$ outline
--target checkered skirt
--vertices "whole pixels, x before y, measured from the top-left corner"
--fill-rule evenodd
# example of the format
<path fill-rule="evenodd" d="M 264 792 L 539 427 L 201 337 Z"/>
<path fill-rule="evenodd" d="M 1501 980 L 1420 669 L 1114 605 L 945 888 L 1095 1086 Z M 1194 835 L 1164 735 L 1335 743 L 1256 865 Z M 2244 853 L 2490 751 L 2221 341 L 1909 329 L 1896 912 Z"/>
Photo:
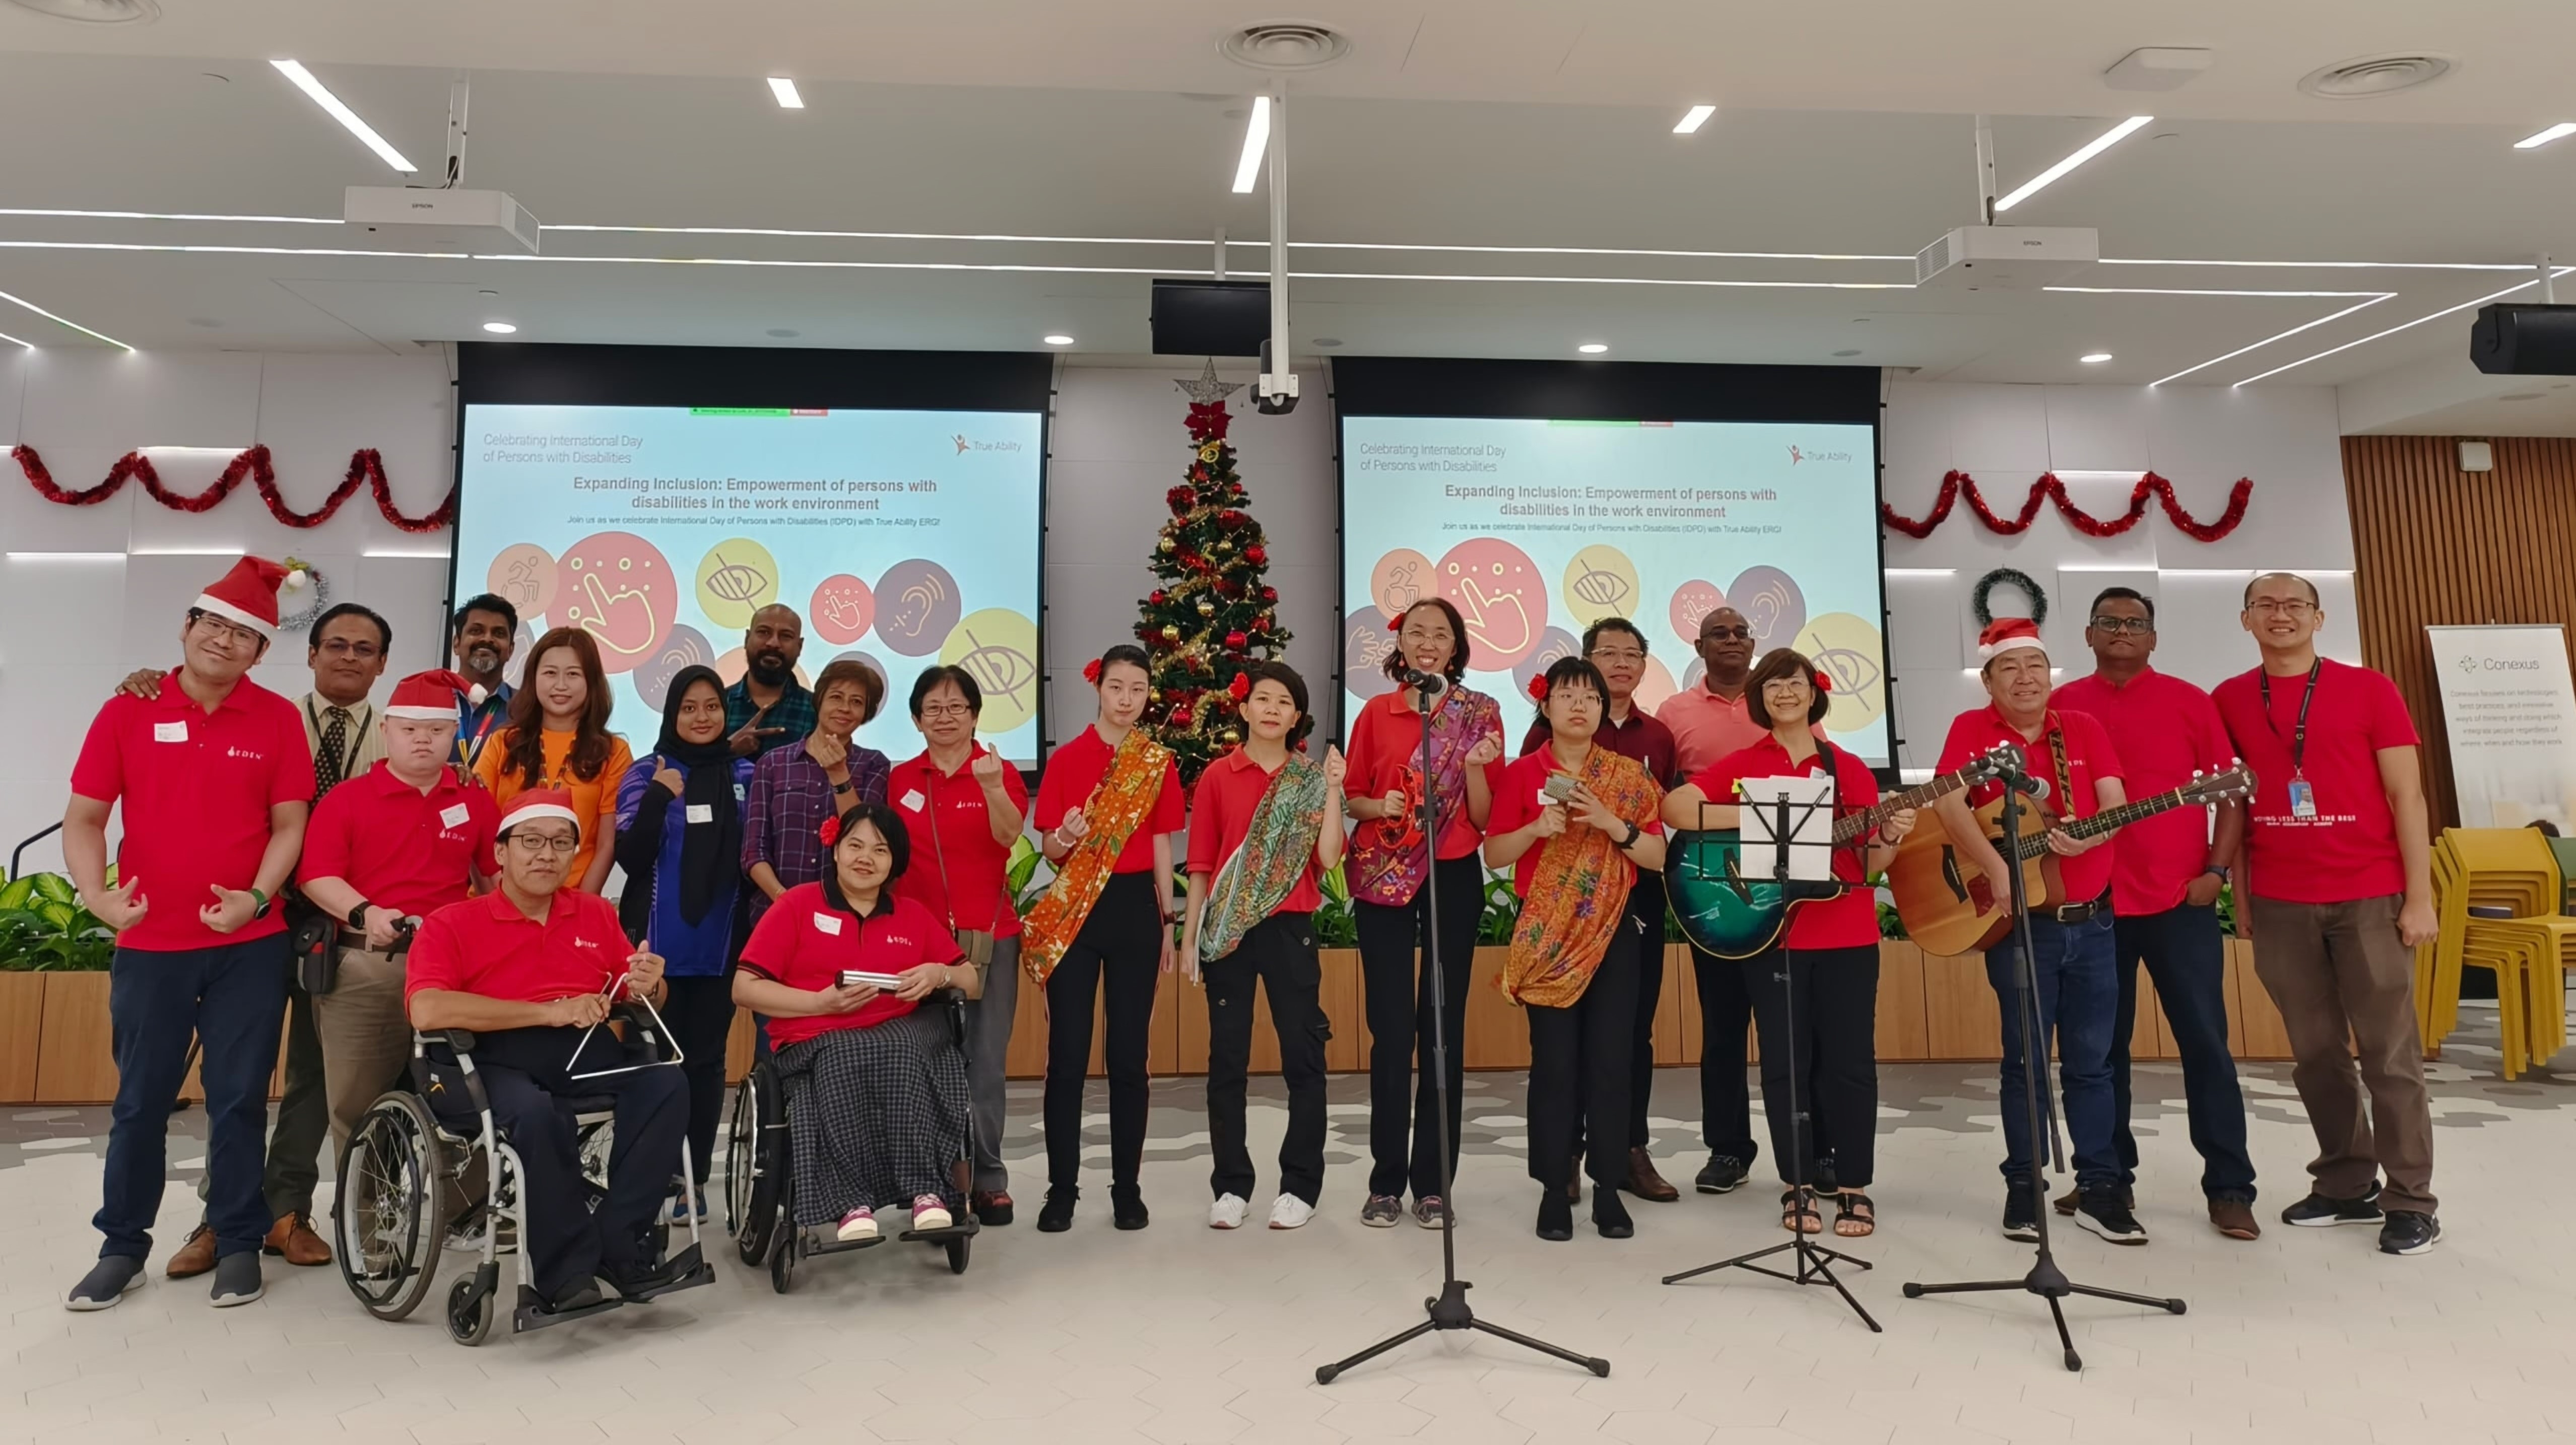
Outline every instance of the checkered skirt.
<path fill-rule="evenodd" d="M 799 1225 L 834 1224 L 854 1208 L 907 1208 L 920 1194 L 938 1194 L 954 1208 L 963 1206 L 951 1167 L 965 1156 L 969 1104 L 965 1054 L 954 1042 L 945 1012 L 930 1006 L 870 1027 L 835 1030 L 779 1051 L 775 1063 L 783 1078 L 794 1082 L 789 1121 L 795 1181 L 795 1217 Z"/>

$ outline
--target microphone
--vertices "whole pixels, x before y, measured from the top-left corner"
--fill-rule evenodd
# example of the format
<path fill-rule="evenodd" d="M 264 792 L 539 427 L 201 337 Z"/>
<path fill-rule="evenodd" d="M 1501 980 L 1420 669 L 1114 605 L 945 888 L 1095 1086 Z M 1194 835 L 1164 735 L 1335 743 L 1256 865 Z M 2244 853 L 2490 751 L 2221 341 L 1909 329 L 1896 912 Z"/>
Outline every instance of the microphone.
<path fill-rule="evenodd" d="M 2050 797 L 2051 787 L 2046 779 L 2026 774 L 2005 775 L 2001 780 L 2006 787 L 2021 792 L 2034 799 L 2044 801 Z"/>
<path fill-rule="evenodd" d="M 1395 676 L 1401 685 L 1419 690 L 1426 696 L 1434 695 L 1446 688 L 1447 680 L 1439 674 L 1420 671 L 1409 666 L 1399 665 Z"/>

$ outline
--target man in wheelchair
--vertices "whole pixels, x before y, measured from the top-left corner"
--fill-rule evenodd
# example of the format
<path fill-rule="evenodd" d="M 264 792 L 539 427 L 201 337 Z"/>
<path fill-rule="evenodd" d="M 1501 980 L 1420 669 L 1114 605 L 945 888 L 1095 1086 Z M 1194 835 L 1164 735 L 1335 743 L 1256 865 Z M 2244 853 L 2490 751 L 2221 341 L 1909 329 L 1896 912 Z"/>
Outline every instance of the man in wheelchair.
<path fill-rule="evenodd" d="M 678 1282 L 672 1261 L 658 1260 L 651 1230 L 681 1164 L 688 1110 L 686 1079 L 676 1067 L 633 1067 L 620 1038 L 602 1025 L 618 997 L 654 1002 L 664 995 L 663 963 L 646 942 L 629 949 L 613 904 L 565 885 L 580 826 L 568 793 L 537 789 L 516 797 L 500 819 L 500 885 L 496 892 L 441 908 L 422 921 L 410 950 L 406 995 L 409 1019 L 419 1031 L 470 1030 L 474 1063 L 497 1128 L 520 1157 L 527 1252 L 537 1291 L 556 1314 L 599 1305 L 602 1279 L 623 1299 L 640 1301 Z M 593 1213 L 568 1099 L 613 1096 L 614 1122 L 606 1195 Z M 433 1041 L 430 1105 L 444 1120 L 473 1123 L 476 1111 L 451 1051 Z"/>

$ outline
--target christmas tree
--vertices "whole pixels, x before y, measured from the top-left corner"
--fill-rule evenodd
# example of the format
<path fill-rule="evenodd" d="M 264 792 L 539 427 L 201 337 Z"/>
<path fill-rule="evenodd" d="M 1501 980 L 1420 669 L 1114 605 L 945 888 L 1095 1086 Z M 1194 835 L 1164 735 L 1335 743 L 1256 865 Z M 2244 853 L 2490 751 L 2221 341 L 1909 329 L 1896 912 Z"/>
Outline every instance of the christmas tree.
<path fill-rule="evenodd" d="M 1153 695 L 1141 725 L 1177 754 L 1183 782 L 1192 784 L 1206 764 L 1243 739 L 1240 704 L 1250 691 L 1248 667 L 1280 654 L 1292 634 L 1277 625 L 1277 592 L 1264 581 L 1268 559 L 1262 529 L 1245 508 L 1249 499 L 1237 474 L 1225 398 L 1241 385 L 1219 383 L 1212 359 L 1200 378 L 1176 383 L 1191 398 L 1186 424 L 1194 453 L 1184 481 L 1165 495 L 1173 517 L 1162 527 L 1150 565 L 1160 584 L 1142 603 L 1136 633 L 1152 660 Z"/>

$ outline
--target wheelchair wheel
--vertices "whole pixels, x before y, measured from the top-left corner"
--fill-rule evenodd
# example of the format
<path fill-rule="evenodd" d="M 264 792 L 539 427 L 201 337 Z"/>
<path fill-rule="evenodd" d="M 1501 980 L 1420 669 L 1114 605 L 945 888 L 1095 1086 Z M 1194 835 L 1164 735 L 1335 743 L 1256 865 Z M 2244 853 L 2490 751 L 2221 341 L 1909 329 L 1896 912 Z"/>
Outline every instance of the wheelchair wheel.
<path fill-rule="evenodd" d="M 495 1291 L 477 1291 L 475 1275 L 456 1280 L 449 1293 L 446 1306 L 446 1321 L 452 1337 L 457 1343 L 470 1347 L 480 1345 L 487 1337 L 493 1320 Z"/>
<path fill-rule="evenodd" d="M 961 1275 L 967 1270 L 971 1252 L 971 1237 L 956 1237 L 945 1242 L 945 1251 L 952 1274 Z"/>
<path fill-rule="evenodd" d="M 734 1231 L 739 1256 L 746 1265 L 759 1267 L 780 1244 L 784 1218 L 788 1209 L 788 1173 L 791 1163 L 783 1095 L 775 1075 L 764 1062 L 748 1073 L 737 1095 L 729 1137 L 726 1167 L 728 1227 Z"/>
<path fill-rule="evenodd" d="M 396 1092 L 379 1097 L 362 1119 L 338 1159 L 336 1206 L 334 1212 L 335 1256 L 345 1282 L 364 1308 L 378 1319 L 401 1320 L 411 1313 L 430 1289 L 439 1261 L 443 1229 L 430 1215 L 444 1171 L 437 1128 L 425 1106 L 412 1094 Z"/>
<path fill-rule="evenodd" d="M 769 1257 L 769 1270 L 774 1292 L 781 1295 L 789 1293 L 793 1286 L 801 1242 L 797 1234 L 792 1230 L 777 1241 Z"/>

